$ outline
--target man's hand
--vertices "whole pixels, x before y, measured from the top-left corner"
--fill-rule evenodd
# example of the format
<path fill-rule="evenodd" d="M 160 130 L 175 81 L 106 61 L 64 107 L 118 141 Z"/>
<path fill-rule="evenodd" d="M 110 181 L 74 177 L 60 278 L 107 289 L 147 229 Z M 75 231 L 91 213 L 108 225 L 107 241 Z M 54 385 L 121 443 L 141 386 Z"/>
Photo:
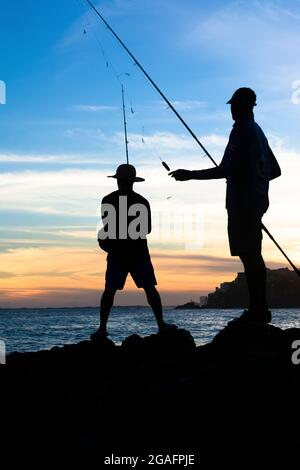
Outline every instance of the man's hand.
<path fill-rule="evenodd" d="M 182 169 L 178 169 L 169 173 L 170 176 L 174 178 L 178 181 L 185 181 L 191 179 L 191 171 Z"/>

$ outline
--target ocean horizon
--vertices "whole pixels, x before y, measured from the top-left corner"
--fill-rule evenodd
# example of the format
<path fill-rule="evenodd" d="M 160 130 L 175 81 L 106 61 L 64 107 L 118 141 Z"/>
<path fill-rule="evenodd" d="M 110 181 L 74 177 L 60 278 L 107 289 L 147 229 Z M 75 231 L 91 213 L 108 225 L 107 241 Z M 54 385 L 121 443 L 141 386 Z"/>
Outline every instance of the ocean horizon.
<path fill-rule="evenodd" d="M 77 343 L 89 339 L 90 335 L 99 326 L 99 307 L 78 307 L 48 308 L 0 308 L 0 340 L 5 341 L 6 353 L 37 351 L 67 344 Z M 205 344 L 211 341 L 218 332 L 224 328 L 229 321 L 241 314 L 242 309 L 207 309 L 179 310 L 172 307 L 164 307 L 165 321 L 177 324 L 179 328 L 183 328 L 191 332 L 197 345 Z M 146 336 L 157 332 L 156 322 L 151 308 L 143 306 L 114 306 L 111 312 L 108 325 L 109 338 L 117 344 L 121 344 L 124 339 L 133 334 L 137 334 L 141 336 Z M 300 309 L 273 309 L 273 319 L 272 324 L 281 328 L 300 328 Z"/>

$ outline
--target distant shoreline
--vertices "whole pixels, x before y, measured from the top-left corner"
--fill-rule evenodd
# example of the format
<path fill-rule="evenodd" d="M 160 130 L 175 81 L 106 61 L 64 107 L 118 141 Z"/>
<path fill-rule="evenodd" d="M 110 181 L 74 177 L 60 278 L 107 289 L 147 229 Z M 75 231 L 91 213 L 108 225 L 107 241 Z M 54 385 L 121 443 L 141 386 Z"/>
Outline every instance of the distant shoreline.
<path fill-rule="evenodd" d="M 4 310 L 52 310 L 59 310 L 57 309 L 64 310 L 85 309 L 97 309 L 100 307 L 98 306 L 74 306 L 72 307 L 6 307 L 0 307 L 0 312 Z M 125 305 L 127 306 L 119 305 L 114 305 L 113 308 L 147 308 L 151 309 L 152 308 L 147 305 Z M 164 305 L 163 308 L 176 308 L 176 305 Z"/>
<path fill-rule="evenodd" d="M 94 307 L 90 306 L 88 307 L 16 307 L 0 308 L 0 314 L 1 311 L 18 310 L 76 310 L 81 309 L 79 310 L 97 309 L 100 307 L 96 306 Z M 240 310 L 243 308 L 241 307 L 226 308 L 220 307 L 206 307 L 201 306 L 196 309 L 199 310 Z M 128 305 L 124 306 L 120 305 L 117 305 L 112 308 L 129 308 L 127 309 L 136 308 L 143 308 L 152 309 L 147 305 Z M 298 307 L 280 307 L 272 308 L 272 310 L 299 310 L 300 306 Z M 162 306 L 164 308 L 171 308 L 179 311 L 182 310 L 194 310 L 193 308 L 187 309 L 189 308 L 179 308 L 175 305 Z"/>

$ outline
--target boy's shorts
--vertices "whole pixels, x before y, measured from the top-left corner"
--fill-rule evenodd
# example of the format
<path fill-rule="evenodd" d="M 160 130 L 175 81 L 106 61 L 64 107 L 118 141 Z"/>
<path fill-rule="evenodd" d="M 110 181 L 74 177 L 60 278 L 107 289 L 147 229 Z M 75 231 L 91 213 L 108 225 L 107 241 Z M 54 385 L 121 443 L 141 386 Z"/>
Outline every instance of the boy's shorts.
<path fill-rule="evenodd" d="M 152 287 L 157 284 L 156 278 L 149 253 L 141 254 L 140 256 L 126 257 L 121 257 L 109 252 L 107 259 L 106 282 L 106 288 L 122 290 L 125 284 L 127 276 L 130 273 L 137 287 L 142 288 Z"/>

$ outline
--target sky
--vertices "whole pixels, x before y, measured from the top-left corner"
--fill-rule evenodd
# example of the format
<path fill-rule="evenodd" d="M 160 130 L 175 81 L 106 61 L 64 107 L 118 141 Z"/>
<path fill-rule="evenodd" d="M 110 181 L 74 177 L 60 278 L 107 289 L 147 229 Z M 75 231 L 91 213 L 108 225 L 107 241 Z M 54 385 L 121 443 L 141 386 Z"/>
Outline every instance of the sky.
<path fill-rule="evenodd" d="M 169 178 L 160 161 L 165 160 L 171 168 L 202 169 L 212 164 L 132 61 L 83 0 L 25 0 L 1 0 L 0 41 L 0 307 L 39 307 L 96 306 L 103 288 L 106 263 L 105 253 L 99 250 L 96 239 L 101 198 L 116 188 L 114 180 L 107 178 L 125 158 L 121 102 L 121 83 L 124 83 L 129 137 L 129 158 L 145 181 L 134 188 L 150 200 L 154 223 L 149 243 L 163 304 L 172 305 L 192 299 L 197 300 L 222 282 L 231 281 L 242 268 L 237 257 L 230 257 L 226 231 L 225 180 L 177 182 Z M 256 121 L 261 125 L 282 168 L 282 177 L 270 184 L 271 206 L 263 221 L 296 264 L 300 266 L 299 209 L 300 140 L 299 136 L 300 96 L 299 46 L 300 42 L 300 0 L 286 1 L 113 0 L 96 3 L 100 11 L 171 101 L 217 162 L 221 160 L 232 125 L 230 111 L 226 102 L 237 87 L 246 86 L 253 88 L 257 93 Z M 145 294 L 128 278 L 125 290 L 116 294 L 117 305 L 145 304 Z M 285 267 L 287 263 L 269 239 L 264 238 L 263 251 L 269 268 Z"/>

